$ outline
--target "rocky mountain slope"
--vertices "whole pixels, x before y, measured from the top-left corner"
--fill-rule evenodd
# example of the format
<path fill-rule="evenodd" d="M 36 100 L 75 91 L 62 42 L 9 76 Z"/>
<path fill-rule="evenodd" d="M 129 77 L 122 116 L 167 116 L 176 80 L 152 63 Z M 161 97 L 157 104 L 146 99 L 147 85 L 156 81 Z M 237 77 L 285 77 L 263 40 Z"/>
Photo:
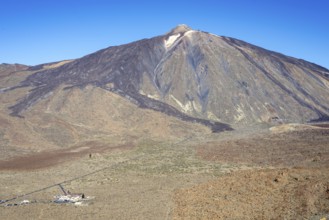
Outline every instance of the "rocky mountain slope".
<path fill-rule="evenodd" d="M 40 65 L 32 67 L 1 65 L 0 85 L 1 113 L 2 122 L 10 126 L 3 126 L 2 141 L 9 137 L 8 127 L 12 127 L 13 130 L 25 123 L 25 130 L 31 130 L 38 135 L 43 134 L 41 140 L 49 141 L 55 145 L 72 144 L 76 143 L 73 137 L 82 136 L 92 130 L 95 135 L 107 131 L 113 134 L 119 130 L 124 134 L 125 129 L 141 130 L 149 119 L 157 122 L 146 130 L 152 131 L 162 123 L 169 120 L 176 124 L 185 121 L 181 127 L 198 130 L 207 127 L 214 132 L 229 130 L 233 127 L 272 122 L 305 122 L 313 120 L 325 120 L 329 118 L 329 70 L 312 63 L 273 52 L 236 39 L 214 35 L 206 32 L 193 30 L 185 25 L 179 25 L 166 34 L 149 39 L 145 39 L 120 46 L 109 47 L 78 59 Z M 55 143 L 60 140 L 72 140 L 70 143 Z M 41 129 L 36 128 L 41 124 L 46 126 Z M 175 130 L 169 131 L 173 135 Z"/>
<path fill-rule="evenodd" d="M 204 124 L 208 124 L 205 120 L 230 123 L 228 124 L 259 122 L 275 119 L 281 119 L 287 121 L 306 121 L 328 117 L 329 113 L 328 87 L 329 71 L 317 65 L 263 49 L 236 39 L 216 36 L 208 33 L 193 30 L 182 24 L 165 35 L 143 40 L 120 46 L 110 47 L 71 62 L 56 68 L 38 71 L 7 91 L 25 87 L 33 88 L 27 96 L 11 107 L 12 115 L 19 116 L 26 110 L 64 84 L 67 89 L 74 87 L 82 88 L 89 85 L 119 94 L 143 108 L 148 108 L 174 115 L 186 120 L 196 120 Z"/>

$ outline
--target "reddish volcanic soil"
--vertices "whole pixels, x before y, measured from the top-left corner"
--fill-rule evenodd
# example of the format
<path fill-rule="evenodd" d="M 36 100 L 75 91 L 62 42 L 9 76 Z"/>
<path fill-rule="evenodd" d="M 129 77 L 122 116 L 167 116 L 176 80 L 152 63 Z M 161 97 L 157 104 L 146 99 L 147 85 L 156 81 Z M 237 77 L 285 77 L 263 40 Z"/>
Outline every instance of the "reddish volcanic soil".
<path fill-rule="evenodd" d="M 116 146 L 108 146 L 101 143 L 98 143 L 94 141 L 90 141 L 80 146 L 64 149 L 51 151 L 47 151 L 33 154 L 34 155 L 28 155 L 20 157 L 16 157 L 9 160 L 0 161 L 0 170 L 31 170 L 44 168 L 56 165 L 67 161 L 71 161 L 82 157 L 88 155 L 92 158 L 92 154 L 96 153 L 109 152 L 117 150 L 128 150 L 134 147 L 133 143 Z"/>

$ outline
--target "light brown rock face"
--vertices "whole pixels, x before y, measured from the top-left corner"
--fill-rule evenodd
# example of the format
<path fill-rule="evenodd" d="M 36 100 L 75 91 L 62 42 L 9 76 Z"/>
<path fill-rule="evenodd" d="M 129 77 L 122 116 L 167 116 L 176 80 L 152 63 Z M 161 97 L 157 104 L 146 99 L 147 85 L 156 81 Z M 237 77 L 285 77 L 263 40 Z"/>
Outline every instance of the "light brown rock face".
<path fill-rule="evenodd" d="M 84 151 L 96 152 L 100 150 L 132 147 L 137 143 L 150 140 L 175 141 L 187 138 L 194 134 L 208 134 L 212 131 L 205 126 L 193 123 L 186 122 L 154 110 L 140 108 L 129 100 L 119 95 L 92 85 L 87 85 L 83 88 L 75 87 L 64 89 L 66 85 L 61 85 L 46 96 L 34 103 L 24 112 L 23 117 L 14 117 L 10 115 L 10 107 L 27 94 L 33 93 L 33 87 L 24 87 L 8 91 L 8 87 L 14 86 L 37 71 L 49 69 L 49 65 L 43 66 L 36 70 L 18 71 L 5 74 L 1 79 L 1 88 L 5 88 L 0 92 L 0 148 L 1 152 L 0 161 L 6 159 L 27 154 L 36 154 L 41 151 L 59 152 L 71 150 L 75 152 Z M 55 66 L 60 65 L 58 62 Z"/>

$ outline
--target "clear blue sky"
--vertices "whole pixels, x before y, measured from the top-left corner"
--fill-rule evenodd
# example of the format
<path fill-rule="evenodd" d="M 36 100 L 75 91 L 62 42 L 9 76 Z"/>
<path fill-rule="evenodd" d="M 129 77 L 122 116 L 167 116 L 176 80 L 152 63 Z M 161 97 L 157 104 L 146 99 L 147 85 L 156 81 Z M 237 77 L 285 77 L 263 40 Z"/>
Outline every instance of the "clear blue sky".
<path fill-rule="evenodd" d="M 109 46 L 118 45 L 163 34 L 167 32 L 178 24 L 186 24 L 194 29 L 198 29 L 220 35 L 234 37 L 274 51 L 313 62 L 329 69 L 329 0 L 323 0 L 185 0 L 166 0 L 162 1 L 152 0 L 138 0 L 134 1 L 120 0 L 0 0 L 0 63 L 19 63 L 31 65 L 80 57 Z"/>

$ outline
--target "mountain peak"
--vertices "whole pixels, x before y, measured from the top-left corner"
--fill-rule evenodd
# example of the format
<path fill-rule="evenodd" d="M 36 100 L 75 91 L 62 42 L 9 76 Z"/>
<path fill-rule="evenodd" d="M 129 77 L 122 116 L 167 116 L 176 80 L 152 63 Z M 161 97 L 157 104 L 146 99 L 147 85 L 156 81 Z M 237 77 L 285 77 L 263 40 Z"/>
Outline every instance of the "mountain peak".
<path fill-rule="evenodd" d="M 19 88 L 29 87 L 30 92 L 10 107 L 11 115 L 19 117 L 36 103 L 47 98 L 61 87 L 69 88 L 82 87 L 89 85 L 120 95 L 140 107 L 162 112 L 186 121 L 190 121 L 206 125 L 214 131 L 227 130 L 231 128 L 222 122 L 238 125 L 247 125 L 251 123 L 284 122 L 303 122 L 317 119 L 324 120 L 329 118 L 328 83 L 329 71 L 316 65 L 261 48 L 236 39 L 225 37 L 220 38 L 193 30 L 186 25 L 179 25 L 168 33 L 148 40 L 139 41 L 115 47 L 108 48 L 64 64 L 51 64 L 51 69 L 48 64 L 29 68 L 27 78 L 9 87 L 3 80 L 0 86 L 0 94 L 6 93 Z"/>
<path fill-rule="evenodd" d="M 169 34 L 175 34 L 184 33 L 193 29 L 191 28 L 185 24 L 181 24 L 179 25 L 178 25 L 169 32 Z"/>

